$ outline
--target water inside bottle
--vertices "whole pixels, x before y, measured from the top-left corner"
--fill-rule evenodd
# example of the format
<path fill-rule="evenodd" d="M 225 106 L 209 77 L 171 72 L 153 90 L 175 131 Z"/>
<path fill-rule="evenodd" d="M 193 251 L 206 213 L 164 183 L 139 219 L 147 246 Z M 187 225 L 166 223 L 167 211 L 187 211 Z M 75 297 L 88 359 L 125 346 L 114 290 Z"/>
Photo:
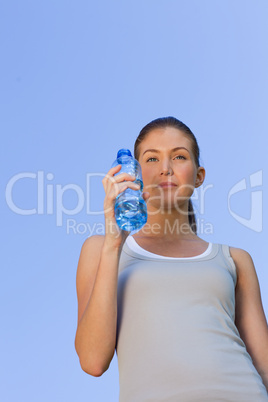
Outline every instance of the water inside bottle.
<path fill-rule="evenodd" d="M 116 221 L 119 227 L 124 230 L 129 231 L 136 230 L 140 228 L 146 223 L 147 219 L 147 210 L 145 201 L 142 198 L 137 204 L 137 200 L 133 200 L 129 199 L 130 200 L 123 200 L 116 205 L 115 211 L 115 215 Z"/>

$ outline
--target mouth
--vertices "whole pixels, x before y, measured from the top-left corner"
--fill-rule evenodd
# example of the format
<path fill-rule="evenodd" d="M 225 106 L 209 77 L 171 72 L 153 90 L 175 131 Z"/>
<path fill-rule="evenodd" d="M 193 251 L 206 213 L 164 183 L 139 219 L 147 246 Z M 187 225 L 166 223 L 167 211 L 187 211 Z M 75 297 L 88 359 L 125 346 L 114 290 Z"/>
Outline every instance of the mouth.
<path fill-rule="evenodd" d="M 171 182 L 161 182 L 163 183 L 159 183 L 159 187 L 164 188 L 168 188 L 177 187 L 177 185 L 175 183 Z"/>

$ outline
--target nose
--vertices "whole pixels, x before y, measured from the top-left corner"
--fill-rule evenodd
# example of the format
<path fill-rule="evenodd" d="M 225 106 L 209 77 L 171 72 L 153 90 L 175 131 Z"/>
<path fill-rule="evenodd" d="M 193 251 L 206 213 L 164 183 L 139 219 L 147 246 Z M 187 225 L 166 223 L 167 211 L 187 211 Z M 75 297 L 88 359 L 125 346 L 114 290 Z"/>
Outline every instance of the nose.
<path fill-rule="evenodd" d="M 164 175 L 172 175 L 173 173 L 172 167 L 169 161 L 165 162 L 164 161 L 161 167 L 161 173 L 159 174 Z"/>

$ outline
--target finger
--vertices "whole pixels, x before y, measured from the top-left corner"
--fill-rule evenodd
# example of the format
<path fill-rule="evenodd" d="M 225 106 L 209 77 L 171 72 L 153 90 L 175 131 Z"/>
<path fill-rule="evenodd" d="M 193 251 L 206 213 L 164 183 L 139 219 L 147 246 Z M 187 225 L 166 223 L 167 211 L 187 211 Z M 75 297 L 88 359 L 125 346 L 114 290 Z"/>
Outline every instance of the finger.
<path fill-rule="evenodd" d="M 117 176 L 113 176 L 111 177 L 110 175 L 109 179 L 115 182 L 118 182 L 126 180 L 131 181 L 137 180 L 135 176 L 125 172 L 123 172 L 116 175 Z"/>
<path fill-rule="evenodd" d="M 121 165 L 118 165 L 113 168 L 110 169 L 104 177 L 102 181 L 104 183 L 108 181 L 112 181 L 116 179 L 117 181 L 121 179 L 123 177 L 125 177 L 130 180 L 135 180 L 135 176 L 133 175 L 131 175 L 125 172 L 123 172 L 120 174 L 117 173 L 121 170 Z"/>
<path fill-rule="evenodd" d="M 123 181 L 125 182 L 116 183 L 113 188 L 114 193 L 116 196 L 116 197 L 121 193 L 127 189 L 138 190 L 140 189 L 140 185 L 134 182 L 127 181 Z"/>
<path fill-rule="evenodd" d="M 142 195 L 142 196 L 145 202 L 146 201 L 147 202 L 150 197 L 150 193 L 148 192 L 144 192 Z"/>
<path fill-rule="evenodd" d="M 105 199 L 106 199 L 105 203 L 108 207 L 109 206 L 115 203 L 115 199 L 118 195 L 124 191 L 129 188 L 133 190 L 138 190 L 140 189 L 140 185 L 136 183 L 127 181 L 123 181 L 125 182 L 116 183 L 111 187 L 109 191 L 107 191 Z"/>
<path fill-rule="evenodd" d="M 129 175 L 129 174 L 124 172 L 115 176 L 108 177 L 106 182 L 103 183 L 104 187 L 105 189 L 106 187 L 106 191 L 110 191 L 113 185 L 118 185 L 119 183 L 126 182 L 133 182 L 136 180 L 135 176 Z"/>
<path fill-rule="evenodd" d="M 122 166 L 123 165 L 119 164 L 115 166 L 110 169 L 107 173 L 109 175 L 114 175 L 116 171 L 117 172 L 120 171 Z"/>
<path fill-rule="evenodd" d="M 117 173 L 121 170 L 122 165 L 119 164 L 114 167 L 110 169 L 104 177 L 102 181 L 104 184 L 107 181 Z"/>

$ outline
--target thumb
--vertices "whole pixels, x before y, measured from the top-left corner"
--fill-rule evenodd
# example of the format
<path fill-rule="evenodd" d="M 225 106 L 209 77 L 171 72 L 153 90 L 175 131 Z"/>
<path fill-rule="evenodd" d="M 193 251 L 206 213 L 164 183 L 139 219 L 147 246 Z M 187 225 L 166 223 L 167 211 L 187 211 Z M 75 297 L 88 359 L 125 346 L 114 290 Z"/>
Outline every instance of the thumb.
<path fill-rule="evenodd" d="M 150 196 L 149 192 L 144 192 L 142 195 L 143 198 L 146 203 L 150 197 Z"/>

